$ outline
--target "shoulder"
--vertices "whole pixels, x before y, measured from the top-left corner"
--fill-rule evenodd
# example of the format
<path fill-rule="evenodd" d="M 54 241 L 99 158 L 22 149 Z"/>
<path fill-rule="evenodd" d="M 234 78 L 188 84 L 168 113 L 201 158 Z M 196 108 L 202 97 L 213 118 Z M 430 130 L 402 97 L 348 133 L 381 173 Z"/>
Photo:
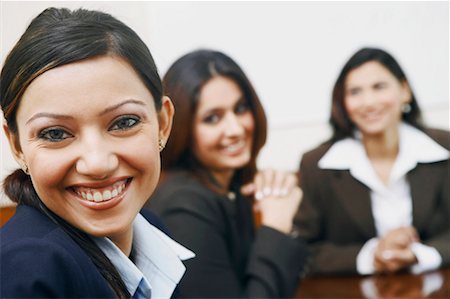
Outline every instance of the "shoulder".
<path fill-rule="evenodd" d="M 439 129 L 430 128 L 426 128 L 425 130 L 424 128 L 424 133 L 426 134 L 436 142 L 448 150 L 450 150 L 450 132 L 445 130 Z"/>
<path fill-rule="evenodd" d="M 83 250 L 59 227 L 34 208 L 19 206 L 16 214 L 1 231 L 1 244 L 0 255 L 2 263 L 2 270 L 0 275 L 1 297 L 20 297 L 33 296 L 56 297 L 85 297 L 89 295 L 95 295 L 94 288 L 90 291 L 90 286 L 93 282 L 98 283 L 99 279 L 103 280 L 95 266 Z M 100 284 L 96 290 L 103 289 Z M 89 281 L 85 278 L 90 276 Z"/>
<path fill-rule="evenodd" d="M 176 172 L 169 175 L 157 188 L 146 204 L 146 208 L 148 208 L 158 215 L 161 215 L 176 210 L 181 210 L 193 212 L 205 213 L 212 212 L 217 209 L 221 201 L 220 196 L 205 186 L 193 176 L 186 172 Z"/>
<path fill-rule="evenodd" d="M 302 168 L 307 167 L 307 168 L 316 167 L 318 162 L 326 153 L 334 143 L 330 141 L 328 141 L 321 144 L 315 148 L 304 153 L 301 160 L 301 166 Z"/>

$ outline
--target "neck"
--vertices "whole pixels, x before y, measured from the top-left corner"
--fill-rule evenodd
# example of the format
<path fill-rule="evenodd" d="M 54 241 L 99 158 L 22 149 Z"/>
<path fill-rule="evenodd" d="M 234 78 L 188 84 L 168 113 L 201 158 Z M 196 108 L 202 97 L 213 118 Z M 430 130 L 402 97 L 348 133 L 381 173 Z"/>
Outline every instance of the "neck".
<path fill-rule="evenodd" d="M 214 178 L 218 183 L 220 187 L 220 191 L 226 192 L 229 190 L 231 182 L 231 180 L 234 174 L 234 171 L 232 170 L 228 171 L 211 171 L 211 173 Z"/>
<path fill-rule="evenodd" d="M 127 256 L 129 256 L 131 252 L 132 246 L 133 235 L 133 231 L 132 227 L 126 231 L 122 233 L 117 234 L 113 236 L 110 236 L 109 239 Z"/>
<path fill-rule="evenodd" d="M 370 159 L 394 159 L 397 157 L 399 150 L 399 137 L 398 128 L 388 131 L 375 135 L 363 135 L 363 143 L 367 154 Z"/>

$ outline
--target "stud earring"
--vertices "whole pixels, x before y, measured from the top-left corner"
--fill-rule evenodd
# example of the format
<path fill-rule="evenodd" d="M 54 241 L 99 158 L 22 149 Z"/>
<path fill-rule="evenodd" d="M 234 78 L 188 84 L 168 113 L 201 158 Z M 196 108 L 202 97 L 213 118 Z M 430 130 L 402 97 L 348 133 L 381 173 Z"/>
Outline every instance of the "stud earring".
<path fill-rule="evenodd" d="M 411 105 L 408 103 L 404 103 L 401 108 L 402 112 L 405 114 L 409 113 L 412 109 Z"/>
<path fill-rule="evenodd" d="M 24 165 L 22 167 L 23 172 L 28 175 L 29 175 L 29 171 L 28 167 L 26 163 L 24 163 Z"/>
<path fill-rule="evenodd" d="M 163 149 L 164 149 L 165 145 L 163 140 L 161 139 L 160 138 L 158 142 L 159 148 L 160 153 Z"/>

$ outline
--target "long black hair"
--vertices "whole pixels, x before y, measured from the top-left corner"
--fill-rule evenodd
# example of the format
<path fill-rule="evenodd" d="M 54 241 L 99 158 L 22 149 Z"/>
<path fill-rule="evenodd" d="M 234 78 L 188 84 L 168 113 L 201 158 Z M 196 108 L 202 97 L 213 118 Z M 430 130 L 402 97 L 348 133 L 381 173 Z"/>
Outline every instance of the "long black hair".
<path fill-rule="evenodd" d="M 135 70 L 151 93 L 155 103 L 156 110 L 160 112 L 162 101 L 162 84 L 150 51 L 144 43 L 133 30 L 123 23 L 107 13 L 82 9 L 71 11 L 65 8 L 48 8 L 35 17 L 17 43 L 6 58 L 0 77 L 0 104 L 10 133 L 18 135 L 16 116 L 23 94 L 32 81 L 45 72 L 53 68 L 90 58 L 106 55 L 114 55 L 126 60 Z M 3 186 L 6 195 L 16 203 L 32 206 L 38 209 L 63 228 L 80 246 L 88 255 L 119 298 L 129 298 L 130 295 L 120 275 L 111 262 L 86 233 L 75 228 L 47 208 L 40 199 L 33 186 L 30 176 L 18 168 L 4 180 Z"/>
<path fill-rule="evenodd" d="M 402 120 L 410 124 L 419 129 L 423 128 L 421 117 L 421 112 L 415 96 L 404 72 L 394 57 L 384 50 L 376 48 L 362 48 L 350 57 L 343 67 L 335 83 L 332 94 L 332 109 L 329 121 L 333 129 L 333 135 L 332 140 L 337 140 L 353 136 L 355 126 L 349 117 L 344 105 L 345 89 L 345 82 L 348 75 L 351 71 L 368 62 L 373 61 L 377 62 L 384 66 L 399 82 L 408 84 L 411 91 L 411 99 L 410 103 L 411 109 L 408 113 L 402 113 Z"/>
<path fill-rule="evenodd" d="M 255 123 L 251 160 L 246 166 L 236 172 L 232 183 L 241 184 L 252 180 L 256 172 L 256 161 L 258 153 L 266 141 L 267 121 L 263 108 L 254 88 L 250 81 L 238 64 L 229 56 L 219 51 L 202 49 L 185 54 L 172 64 L 163 78 L 164 92 L 171 98 L 176 111 L 173 122 L 171 134 L 162 156 L 162 164 L 163 172 L 168 170 L 181 169 L 192 171 L 207 185 L 215 189 L 210 183 L 212 179 L 204 168 L 194 155 L 192 149 L 194 118 L 198 105 L 201 90 L 210 79 L 219 76 L 225 77 L 234 81 L 240 88 L 251 110 Z"/>

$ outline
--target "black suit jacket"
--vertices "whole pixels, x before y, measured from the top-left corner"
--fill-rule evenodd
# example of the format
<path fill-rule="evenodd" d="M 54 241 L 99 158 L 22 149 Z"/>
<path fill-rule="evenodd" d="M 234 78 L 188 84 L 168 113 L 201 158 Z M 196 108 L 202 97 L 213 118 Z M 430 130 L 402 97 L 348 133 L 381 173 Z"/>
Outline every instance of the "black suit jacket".
<path fill-rule="evenodd" d="M 115 298 L 114 293 L 107 282 L 90 259 L 78 244 L 74 241 L 57 225 L 38 210 L 32 207 L 19 205 L 14 216 L 0 229 L 0 298 Z M 156 217 L 147 212 L 143 215 L 149 222 L 161 229 L 160 222 Z"/>
<path fill-rule="evenodd" d="M 304 155 L 300 166 L 301 186 L 304 193 L 304 198 L 296 218 L 296 223 L 302 236 L 308 240 L 314 252 L 310 270 L 312 274 L 339 273 L 357 273 L 356 266 L 356 257 L 365 242 L 376 236 L 376 231 L 371 206 L 370 190 L 367 186 L 353 178 L 348 170 L 334 170 L 320 169 L 317 163 L 333 144 L 328 142 L 309 152 Z M 442 257 L 443 261 L 443 266 L 450 265 L 450 197 L 449 160 L 434 163 L 420 164 L 406 175 L 410 184 L 413 210 L 413 225 L 417 230 L 423 243 L 436 248 Z M 426 133 L 445 148 L 449 149 L 450 137 L 449 132 L 438 130 L 427 130 Z"/>
<path fill-rule="evenodd" d="M 248 200 L 238 195 L 234 201 L 213 192 L 188 174 L 182 172 L 173 174 L 161 185 L 147 203 L 148 207 L 164 220 L 175 240 L 196 253 L 196 257 L 185 262 L 187 270 L 179 285 L 181 296 L 197 298 L 238 298 L 242 297 L 259 298 L 285 298 L 292 297 L 299 283 L 299 277 L 307 255 L 306 246 L 302 243 L 268 227 L 262 227 L 254 231 L 251 204 Z"/>

